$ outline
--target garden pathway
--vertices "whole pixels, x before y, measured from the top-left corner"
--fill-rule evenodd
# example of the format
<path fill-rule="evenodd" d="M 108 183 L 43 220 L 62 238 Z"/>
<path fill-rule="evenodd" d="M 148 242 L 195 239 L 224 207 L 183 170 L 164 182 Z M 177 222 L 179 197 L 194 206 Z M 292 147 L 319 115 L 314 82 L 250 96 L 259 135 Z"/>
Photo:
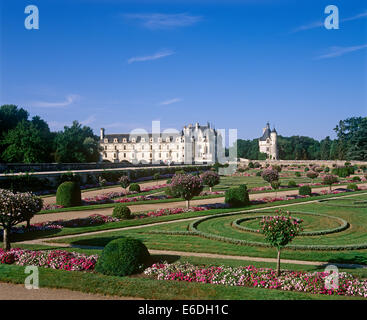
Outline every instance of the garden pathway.
<path fill-rule="evenodd" d="M 63 289 L 42 288 L 30 290 L 26 289 L 24 285 L 4 283 L 0 282 L 0 301 L 7 300 L 143 300 L 142 298 L 128 297 L 112 296 L 108 296 L 96 294 L 82 293 L 82 292 Z"/>
<path fill-rule="evenodd" d="M 66 220 L 77 218 L 83 218 L 93 214 L 112 215 L 113 207 L 108 208 L 96 209 L 78 211 L 72 211 L 34 215 L 30 223 L 38 223 L 48 221 L 53 221 L 61 219 Z M 160 203 L 140 204 L 128 205 L 132 212 L 136 212 L 151 211 L 159 209 L 174 208 L 181 208 L 185 207 L 185 201 L 176 201 L 174 202 Z M 195 200 L 190 201 L 190 206 L 197 206 L 206 204 L 223 203 L 224 201 L 224 197 L 217 197 L 219 198 L 214 198 Z M 260 199 L 266 197 L 275 197 L 275 192 L 268 192 L 266 193 L 256 193 L 250 194 L 250 199 L 253 200 Z M 292 195 L 297 195 L 299 190 L 285 190 L 277 192 L 277 197 Z M 324 190 L 328 190 L 328 187 L 318 187 L 312 188 L 312 192 L 319 192 Z M 346 188 L 346 185 L 339 185 L 333 189 L 340 188 Z M 367 183 L 358 185 L 366 187 Z M 94 191 L 101 193 L 101 190 Z M 120 191 L 121 191 L 121 187 L 117 187 Z"/>

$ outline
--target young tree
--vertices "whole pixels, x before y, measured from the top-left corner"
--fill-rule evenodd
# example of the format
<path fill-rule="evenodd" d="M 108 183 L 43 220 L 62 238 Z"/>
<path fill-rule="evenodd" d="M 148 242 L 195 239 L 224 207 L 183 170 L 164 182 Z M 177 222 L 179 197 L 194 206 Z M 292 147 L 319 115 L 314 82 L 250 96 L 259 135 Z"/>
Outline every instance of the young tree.
<path fill-rule="evenodd" d="M 329 190 L 332 191 L 332 184 L 337 183 L 338 181 L 338 177 L 333 175 L 325 175 L 322 180 L 323 184 L 329 185 Z"/>
<path fill-rule="evenodd" d="M 168 188 L 170 189 L 170 193 L 180 197 L 186 200 L 186 207 L 189 208 L 190 200 L 195 196 L 199 195 L 203 188 L 203 183 L 201 177 L 195 176 L 188 174 L 177 174 L 173 176 L 170 186 Z"/>
<path fill-rule="evenodd" d="M 125 194 L 126 193 L 126 189 L 128 188 L 130 184 L 130 180 L 128 176 L 123 175 L 123 176 L 120 177 L 119 182 L 121 186 L 124 190 Z"/>
<path fill-rule="evenodd" d="M 210 186 L 209 187 L 210 189 L 210 193 L 212 191 L 212 187 L 220 183 L 220 176 L 216 172 L 210 171 L 206 171 L 200 175 L 200 177 L 202 180 L 204 185 Z"/>
<path fill-rule="evenodd" d="M 275 170 L 268 168 L 263 171 L 261 175 L 263 179 L 269 183 L 270 184 L 274 181 L 278 181 L 279 179 L 279 174 L 277 170 Z"/>
<path fill-rule="evenodd" d="M 160 179 L 160 173 L 156 172 L 158 173 L 156 173 L 153 175 L 153 179 L 156 180 L 156 184 L 158 184 L 158 180 Z"/>
<path fill-rule="evenodd" d="M 314 171 L 310 171 L 308 172 L 307 172 L 306 176 L 312 180 L 312 181 L 319 176 L 319 173 L 318 173 Z"/>
<path fill-rule="evenodd" d="M 0 224 L 3 229 L 3 247 L 6 251 L 10 250 L 10 240 L 9 236 L 11 231 L 11 228 L 18 224 L 22 222 L 28 222 L 34 215 L 36 213 L 42 209 L 43 201 L 40 197 L 37 197 L 30 193 L 14 193 L 8 190 L 0 189 Z"/>
<path fill-rule="evenodd" d="M 265 240 L 272 246 L 277 249 L 277 275 L 280 276 L 280 259 L 281 249 L 285 247 L 289 243 L 303 230 L 301 226 L 302 220 L 300 219 L 294 218 L 290 216 L 288 212 L 284 215 L 280 209 L 279 214 L 273 216 L 269 216 L 263 217 L 260 223 L 262 231 L 265 236 Z"/>
<path fill-rule="evenodd" d="M 280 183 L 278 180 L 274 180 L 276 181 L 272 181 L 271 184 L 272 189 L 275 190 L 275 197 L 277 197 L 277 191 L 280 187 L 281 184 Z"/>

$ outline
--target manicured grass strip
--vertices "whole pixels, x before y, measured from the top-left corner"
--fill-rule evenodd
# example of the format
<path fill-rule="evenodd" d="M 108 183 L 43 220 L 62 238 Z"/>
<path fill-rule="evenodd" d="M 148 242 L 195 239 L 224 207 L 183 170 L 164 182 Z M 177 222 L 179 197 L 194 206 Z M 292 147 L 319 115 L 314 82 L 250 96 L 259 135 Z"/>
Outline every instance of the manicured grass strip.
<path fill-rule="evenodd" d="M 39 275 L 40 287 L 60 288 L 73 290 L 82 292 L 114 296 L 120 296 L 141 297 L 147 299 L 191 299 L 195 300 L 208 299 L 238 300 L 289 299 L 323 300 L 346 299 L 350 300 L 356 298 L 336 296 L 318 295 L 313 295 L 305 293 L 293 292 L 288 292 L 277 290 L 217 285 L 171 281 L 163 281 L 147 278 L 106 276 L 97 273 L 87 272 L 77 272 L 39 268 Z M 24 272 L 25 267 L 13 265 L 0 265 L 0 281 L 23 284 L 26 276 Z"/>

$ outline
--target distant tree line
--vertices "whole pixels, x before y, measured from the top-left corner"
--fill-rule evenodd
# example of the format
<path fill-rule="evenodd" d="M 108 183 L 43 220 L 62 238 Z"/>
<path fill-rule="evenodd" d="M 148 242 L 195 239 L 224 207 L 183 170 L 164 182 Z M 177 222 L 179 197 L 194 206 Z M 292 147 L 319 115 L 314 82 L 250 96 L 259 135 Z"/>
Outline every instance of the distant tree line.
<path fill-rule="evenodd" d="M 64 126 L 64 130 L 56 132 L 51 132 L 47 123 L 38 116 L 29 119 L 29 113 L 25 110 L 14 105 L 2 105 L 0 108 L 0 162 L 17 163 L 37 163 L 56 162 L 60 163 L 91 162 L 95 162 L 99 160 L 99 138 L 94 135 L 91 128 L 74 121 L 71 127 Z"/>
<path fill-rule="evenodd" d="M 338 125 L 334 128 L 337 138 L 333 140 L 328 136 L 324 139 L 320 141 L 304 136 L 298 136 L 284 137 L 278 134 L 278 153 L 279 159 L 290 160 L 355 160 L 367 161 L 367 117 L 354 117 L 340 121 Z M 262 160 L 266 159 L 266 154 L 259 152 L 258 139 L 248 140 L 237 139 L 237 151 L 238 157 L 254 160 Z"/>

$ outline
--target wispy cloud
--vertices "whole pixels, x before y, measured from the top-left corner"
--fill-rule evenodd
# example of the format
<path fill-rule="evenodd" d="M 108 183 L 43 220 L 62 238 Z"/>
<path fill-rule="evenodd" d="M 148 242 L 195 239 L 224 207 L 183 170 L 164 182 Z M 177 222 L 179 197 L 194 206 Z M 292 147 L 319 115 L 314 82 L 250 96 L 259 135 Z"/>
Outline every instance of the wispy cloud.
<path fill-rule="evenodd" d="M 96 120 L 96 116 L 94 115 L 89 116 L 87 119 L 80 121 L 80 122 L 82 125 L 87 126 L 95 122 Z"/>
<path fill-rule="evenodd" d="M 162 50 L 164 51 L 160 51 L 152 55 L 144 56 L 139 56 L 133 57 L 127 60 L 128 63 L 130 64 L 134 62 L 139 62 L 155 60 L 163 58 L 174 54 L 175 52 L 171 50 Z"/>
<path fill-rule="evenodd" d="M 58 107 L 63 107 L 68 106 L 72 104 L 76 101 L 79 100 L 80 96 L 75 94 L 71 94 L 67 96 L 66 97 L 64 101 L 56 102 L 37 101 L 36 101 L 32 103 L 31 104 L 36 107 L 51 107 L 49 108 Z"/>
<path fill-rule="evenodd" d="M 169 28 L 190 26 L 202 20 L 202 16 L 196 16 L 185 13 L 172 14 L 152 13 L 147 14 L 125 14 L 122 16 L 126 19 L 139 21 L 144 27 L 152 29 L 158 29 Z"/>
<path fill-rule="evenodd" d="M 331 47 L 329 53 L 316 57 L 317 60 L 322 59 L 332 58 L 341 56 L 351 52 L 357 51 L 362 49 L 367 48 L 367 44 L 363 44 L 365 45 L 354 46 L 346 47 Z"/>
<path fill-rule="evenodd" d="M 294 29 L 291 33 L 295 33 L 301 31 L 308 30 L 316 28 L 323 27 L 324 25 L 324 21 L 317 21 L 309 24 L 303 25 Z M 367 17 L 367 11 L 360 13 L 353 16 L 342 19 L 340 19 L 341 24 L 343 22 L 344 22 L 356 20 L 361 19 Z"/>
<path fill-rule="evenodd" d="M 166 100 L 162 102 L 159 103 L 159 105 L 169 105 L 175 103 L 180 102 L 183 100 L 180 98 L 175 98 L 167 100 Z"/>

